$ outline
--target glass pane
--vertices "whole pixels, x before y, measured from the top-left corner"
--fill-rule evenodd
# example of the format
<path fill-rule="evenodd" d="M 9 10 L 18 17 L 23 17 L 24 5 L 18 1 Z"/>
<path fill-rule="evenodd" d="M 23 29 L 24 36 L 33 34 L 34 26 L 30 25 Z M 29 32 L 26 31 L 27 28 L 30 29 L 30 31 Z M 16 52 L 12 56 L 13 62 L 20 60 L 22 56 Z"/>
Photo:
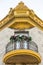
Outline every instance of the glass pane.
<path fill-rule="evenodd" d="M 38 46 L 37 48 L 36 42 L 35 44 L 32 40 L 29 44 L 29 49 L 36 51 L 38 51 Z"/>
<path fill-rule="evenodd" d="M 24 49 L 27 49 L 27 41 L 24 41 L 23 45 L 24 43 Z"/>
<path fill-rule="evenodd" d="M 9 43 L 7 47 L 7 51 L 13 50 L 14 46 L 13 48 L 13 43 Z"/>
<path fill-rule="evenodd" d="M 18 40 L 16 43 L 16 49 L 20 49 L 20 42 Z"/>

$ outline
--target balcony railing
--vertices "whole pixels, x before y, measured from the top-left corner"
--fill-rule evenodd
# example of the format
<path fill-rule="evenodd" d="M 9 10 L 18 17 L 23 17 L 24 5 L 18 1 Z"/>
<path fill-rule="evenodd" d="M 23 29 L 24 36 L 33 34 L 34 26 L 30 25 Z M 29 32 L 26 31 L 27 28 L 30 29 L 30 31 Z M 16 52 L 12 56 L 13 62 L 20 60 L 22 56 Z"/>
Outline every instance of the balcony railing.
<path fill-rule="evenodd" d="M 6 46 L 6 53 L 12 51 L 12 50 L 25 49 L 32 50 L 36 52 L 38 52 L 38 47 L 36 43 L 32 41 L 31 40 L 30 36 L 29 38 L 26 36 L 20 36 L 22 37 L 16 36 L 15 38 L 13 35 L 10 39 L 10 41 Z"/>

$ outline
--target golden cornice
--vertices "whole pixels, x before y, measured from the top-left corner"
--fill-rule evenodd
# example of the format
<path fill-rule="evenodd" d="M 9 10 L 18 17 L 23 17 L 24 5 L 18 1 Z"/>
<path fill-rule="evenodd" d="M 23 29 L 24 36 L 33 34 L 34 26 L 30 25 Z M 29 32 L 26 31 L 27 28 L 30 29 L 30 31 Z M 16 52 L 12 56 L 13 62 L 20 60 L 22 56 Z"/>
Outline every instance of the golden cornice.
<path fill-rule="evenodd" d="M 25 6 L 23 2 L 20 2 L 14 9 L 10 8 L 10 10 L 7 16 L 5 18 L 0 21 L 0 32 L 3 29 L 7 27 L 11 27 L 12 28 L 14 27 L 15 28 L 16 25 L 17 25 L 17 27 L 18 27 L 18 25 L 19 25 L 19 30 L 21 27 L 23 22 L 23 26 L 24 28 L 21 29 L 26 29 L 27 28 L 30 29 L 32 27 L 33 28 L 33 27 L 37 27 L 43 31 L 43 21 L 36 15 L 33 10 L 30 10 L 27 6 Z M 30 26 L 30 27 L 27 27 L 25 28 L 24 24 L 27 22 L 28 22 L 28 26 Z M 19 24 L 21 20 L 21 24 Z M 16 28 L 17 30 L 18 28 Z M 25 19 L 23 20 L 23 19 Z M 16 20 L 18 20 L 16 21 Z M 18 23 L 17 22 L 18 21 Z M 22 21 L 24 21 L 22 22 Z M 17 24 L 18 24 L 18 25 Z M 14 26 L 15 25 L 15 26 Z"/>

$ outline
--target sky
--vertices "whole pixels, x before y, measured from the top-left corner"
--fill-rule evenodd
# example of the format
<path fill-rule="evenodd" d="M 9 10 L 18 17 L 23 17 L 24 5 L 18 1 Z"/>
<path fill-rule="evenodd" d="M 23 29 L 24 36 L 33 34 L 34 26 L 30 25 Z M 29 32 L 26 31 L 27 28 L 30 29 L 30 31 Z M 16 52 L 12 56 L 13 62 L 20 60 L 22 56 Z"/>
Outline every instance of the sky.
<path fill-rule="evenodd" d="M 43 20 L 43 0 L 0 0 L 0 21 L 7 15 L 10 9 L 11 8 L 15 8 L 17 4 L 21 1 L 23 1 L 27 7 L 33 10 L 34 10 L 34 11 L 38 16 L 40 18 Z"/>

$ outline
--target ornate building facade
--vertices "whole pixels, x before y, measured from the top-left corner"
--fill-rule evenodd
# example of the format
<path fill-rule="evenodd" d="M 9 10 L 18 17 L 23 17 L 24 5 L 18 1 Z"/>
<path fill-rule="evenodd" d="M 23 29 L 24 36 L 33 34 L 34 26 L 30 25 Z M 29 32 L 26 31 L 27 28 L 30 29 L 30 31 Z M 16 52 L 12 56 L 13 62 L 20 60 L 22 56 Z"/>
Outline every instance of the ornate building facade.
<path fill-rule="evenodd" d="M 30 33 L 29 30 L 31 30 L 33 27 L 33 30 L 35 26 L 36 27 L 42 31 L 43 31 L 43 21 L 35 14 L 33 10 L 29 9 L 26 5 L 25 6 L 23 2 L 20 2 L 14 9 L 10 8 L 10 10 L 8 14 L 5 18 L 0 21 L 0 31 L 4 30 L 3 29 L 8 27 L 9 28 L 13 29 L 14 31 L 14 35 L 10 37 L 10 39 L 8 43 L 5 48 L 5 53 L 3 57 L 3 62 L 7 65 L 12 65 L 16 64 L 14 65 L 18 64 L 22 64 L 25 65 L 23 64 L 35 65 L 39 65 L 37 64 L 41 63 L 41 57 L 38 50 L 38 46 L 32 39 L 29 34 Z"/>

